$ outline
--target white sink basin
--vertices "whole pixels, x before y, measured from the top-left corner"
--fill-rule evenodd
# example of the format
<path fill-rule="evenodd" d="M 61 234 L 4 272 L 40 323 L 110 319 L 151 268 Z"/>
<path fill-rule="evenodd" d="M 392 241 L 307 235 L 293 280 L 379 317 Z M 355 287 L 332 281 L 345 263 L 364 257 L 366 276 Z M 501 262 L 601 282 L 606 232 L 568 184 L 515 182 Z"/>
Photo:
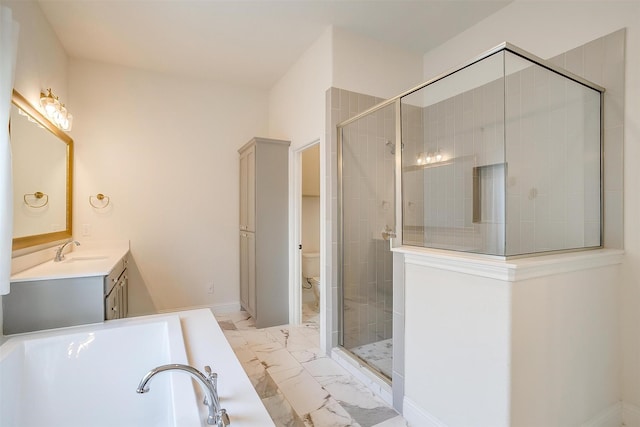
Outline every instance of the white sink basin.
<path fill-rule="evenodd" d="M 65 263 L 84 261 L 90 261 L 103 260 L 109 258 L 106 256 L 70 256 L 72 257 L 67 256 L 64 261 Z"/>

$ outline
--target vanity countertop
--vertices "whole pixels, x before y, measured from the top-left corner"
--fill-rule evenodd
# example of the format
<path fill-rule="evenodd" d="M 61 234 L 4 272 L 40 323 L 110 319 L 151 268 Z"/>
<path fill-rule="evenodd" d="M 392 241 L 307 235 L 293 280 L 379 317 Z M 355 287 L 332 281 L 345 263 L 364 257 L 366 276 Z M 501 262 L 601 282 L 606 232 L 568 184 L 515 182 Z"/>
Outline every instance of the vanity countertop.
<path fill-rule="evenodd" d="M 103 245 L 97 244 L 85 244 L 81 242 L 81 246 L 68 245 L 73 247 L 73 251 L 65 253 L 65 260 L 58 262 L 50 260 L 12 275 L 10 281 L 13 283 L 43 280 L 86 277 L 97 276 L 107 276 L 116 265 L 129 251 L 129 242 L 125 241 Z"/>

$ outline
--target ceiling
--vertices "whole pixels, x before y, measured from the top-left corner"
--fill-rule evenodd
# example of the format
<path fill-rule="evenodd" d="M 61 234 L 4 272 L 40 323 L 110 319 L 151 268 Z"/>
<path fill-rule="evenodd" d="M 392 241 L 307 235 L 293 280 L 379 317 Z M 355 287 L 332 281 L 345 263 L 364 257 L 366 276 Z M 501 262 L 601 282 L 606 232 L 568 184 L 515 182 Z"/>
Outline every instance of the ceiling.
<path fill-rule="evenodd" d="M 340 1 L 296 0 L 281 1 L 271 0 L 247 1 L 239 0 L 38 0 L 44 13 L 67 52 L 71 56 L 183 76 L 202 78 L 267 89 L 273 86 L 327 27 L 331 25 L 412 51 L 423 53 L 452 37 L 508 4 L 511 0 L 486 1 L 482 0 L 416 0 L 412 1 L 392 0 L 344 0 Z"/>

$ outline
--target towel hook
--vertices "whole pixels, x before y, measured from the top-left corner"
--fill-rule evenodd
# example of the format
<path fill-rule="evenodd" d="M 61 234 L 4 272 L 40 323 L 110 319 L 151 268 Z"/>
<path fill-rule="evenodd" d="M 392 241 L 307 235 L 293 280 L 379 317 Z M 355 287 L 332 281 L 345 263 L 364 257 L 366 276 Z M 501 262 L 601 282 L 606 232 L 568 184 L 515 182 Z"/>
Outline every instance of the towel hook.
<path fill-rule="evenodd" d="M 23 199 L 25 204 L 30 207 L 33 208 L 41 208 L 47 205 L 49 196 L 42 192 L 38 191 L 32 194 L 24 194 Z M 45 198 L 43 203 L 39 205 L 35 204 L 31 204 L 27 199 L 28 197 L 32 197 L 38 200 Z"/>
<path fill-rule="evenodd" d="M 96 209 L 102 209 L 106 208 L 109 204 L 110 202 L 110 198 L 101 193 L 99 193 L 95 196 L 89 196 L 89 202 L 92 207 Z M 94 198 L 103 205 L 100 206 L 96 205 L 93 200 Z"/>

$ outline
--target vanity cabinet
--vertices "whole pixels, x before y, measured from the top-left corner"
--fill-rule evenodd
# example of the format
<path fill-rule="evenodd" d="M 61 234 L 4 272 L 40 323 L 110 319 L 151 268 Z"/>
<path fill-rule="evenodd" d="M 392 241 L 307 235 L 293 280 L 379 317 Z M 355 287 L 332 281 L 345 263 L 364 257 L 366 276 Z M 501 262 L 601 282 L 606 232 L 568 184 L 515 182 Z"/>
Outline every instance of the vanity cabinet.
<path fill-rule="evenodd" d="M 110 320 L 123 318 L 127 317 L 128 311 L 128 289 L 127 258 L 125 257 L 116 265 L 109 275 L 104 278 L 105 299 L 104 310 L 104 320 Z"/>
<path fill-rule="evenodd" d="M 239 220 L 240 236 L 240 298 L 242 307 L 254 318 L 257 328 L 261 328 L 284 324 L 289 322 L 288 308 L 289 304 L 288 290 L 289 286 L 288 268 L 288 162 L 290 142 L 264 138 L 254 138 L 239 149 L 240 159 L 240 216 Z"/>
<path fill-rule="evenodd" d="M 78 277 L 47 278 L 10 282 L 10 293 L 2 297 L 3 321 L 3 331 L 5 335 L 101 322 L 108 320 L 126 317 L 128 309 L 128 297 L 127 255 L 125 255 L 102 274 L 89 274 Z"/>

